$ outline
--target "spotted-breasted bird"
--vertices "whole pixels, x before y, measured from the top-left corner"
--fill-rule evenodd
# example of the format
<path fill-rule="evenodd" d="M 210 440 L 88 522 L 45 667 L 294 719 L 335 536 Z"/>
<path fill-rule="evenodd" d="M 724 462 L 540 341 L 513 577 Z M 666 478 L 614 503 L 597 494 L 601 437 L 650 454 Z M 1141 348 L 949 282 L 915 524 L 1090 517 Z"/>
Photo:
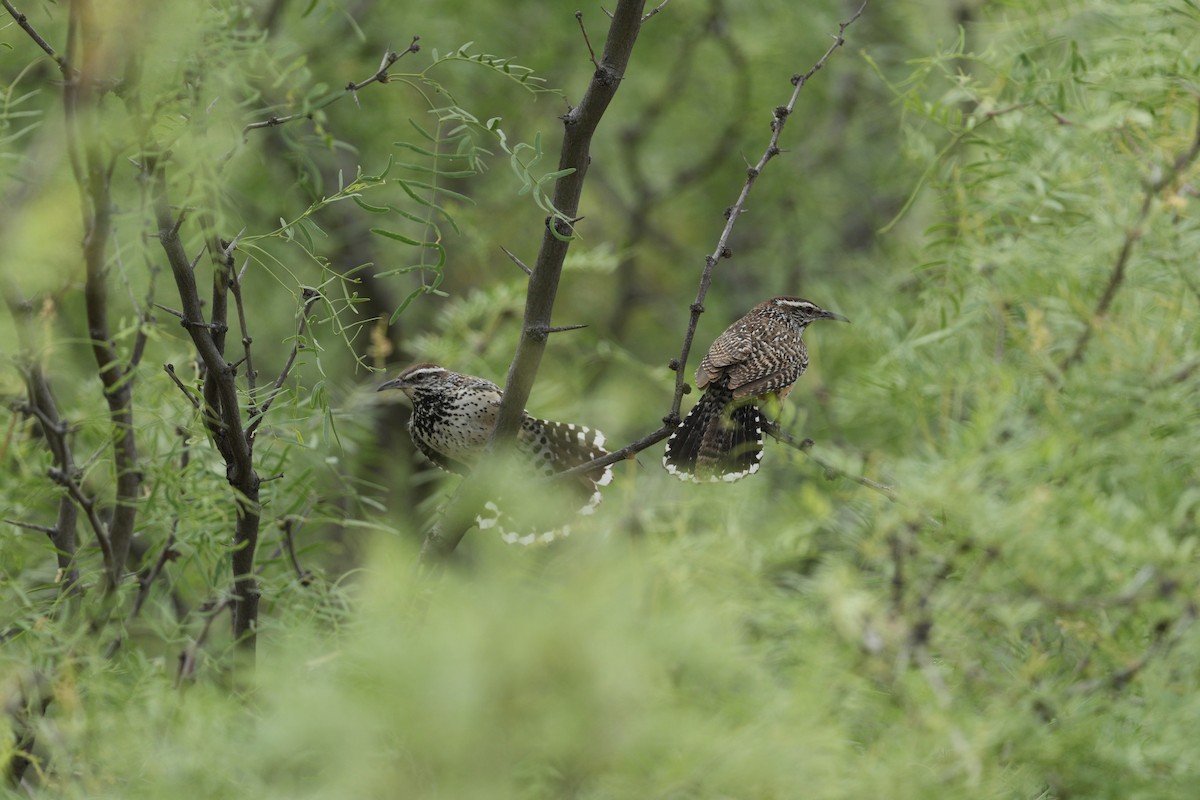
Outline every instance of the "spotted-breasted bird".
<path fill-rule="evenodd" d="M 808 365 L 808 354 L 801 336 L 808 325 L 823 318 L 849 322 L 843 315 L 828 311 L 803 298 L 784 296 L 762 302 L 727 328 L 713 343 L 696 371 L 696 386 L 705 393 L 667 441 L 663 462 L 668 472 L 686 481 L 734 481 L 758 471 L 762 456 L 765 426 L 769 423 L 763 409 L 785 398 Z"/>
<path fill-rule="evenodd" d="M 454 372 L 432 363 L 419 363 L 404 370 L 395 378 L 382 384 L 378 390 L 399 389 L 412 401 L 413 411 L 407 426 L 413 442 L 437 467 L 464 475 L 473 468 L 485 450 L 497 421 L 503 391 L 495 383 L 478 377 Z M 534 477 L 554 475 L 606 455 L 604 434 L 584 426 L 539 419 L 525 414 L 514 445 Z M 554 530 L 531 529 L 529 520 L 508 513 L 498 505 L 498 497 L 486 505 L 488 516 L 476 520 L 481 528 L 497 527 L 506 542 L 525 544 L 549 540 L 569 532 L 568 525 L 556 525 Z M 601 498 L 599 489 L 612 481 L 611 465 L 576 474 L 569 482 L 585 503 L 576 513 L 592 514 Z M 556 483 L 536 482 L 529 484 L 548 494 Z M 524 497 L 522 506 L 535 506 L 548 498 Z"/>

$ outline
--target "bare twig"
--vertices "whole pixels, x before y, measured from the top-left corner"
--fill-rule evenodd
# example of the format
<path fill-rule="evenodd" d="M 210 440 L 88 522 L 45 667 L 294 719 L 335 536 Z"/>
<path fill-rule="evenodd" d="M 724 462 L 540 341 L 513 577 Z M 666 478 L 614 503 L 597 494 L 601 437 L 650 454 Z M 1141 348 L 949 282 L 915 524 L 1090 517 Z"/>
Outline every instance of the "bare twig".
<path fill-rule="evenodd" d="M 152 568 L 141 577 L 139 590 L 130 612 L 129 620 L 136 619 L 148 598 L 152 586 L 163 570 L 167 562 L 179 557 L 179 551 L 175 548 L 177 521 L 172 524 L 172 530 Z"/>
<path fill-rule="evenodd" d="M 198 410 L 201 408 L 201 402 L 199 398 L 195 397 L 192 393 L 179 378 L 176 372 L 174 365 L 169 362 L 163 365 L 164 370 L 175 384 L 181 391 L 194 408 Z"/>
<path fill-rule="evenodd" d="M 659 13 L 666 7 L 670 0 L 663 0 L 660 4 L 645 14 L 642 18 L 643 23 Z"/>
<path fill-rule="evenodd" d="M 1152 209 L 1154 199 L 1166 188 L 1175 183 L 1200 155 L 1200 110 L 1198 110 L 1195 133 L 1188 149 L 1176 156 L 1171 165 L 1155 180 L 1147 181 L 1137 216 L 1132 227 L 1126 229 L 1123 240 L 1104 290 L 1093 312 L 1091 320 L 1086 320 L 1084 329 L 1078 338 L 1072 352 L 1059 364 L 1059 370 L 1064 373 L 1082 360 L 1094 330 L 1095 323 L 1107 314 L 1118 291 L 1123 285 L 1131 255 L 1136 244 L 1145 233 L 1145 226 Z"/>
<path fill-rule="evenodd" d="M 404 51 L 394 52 L 389 49 L 384 55 L 379 68 L 373 75 L 360 82 L 350 82 L 345 86 L 343 94 L 334 95 L 304 112 L 281 116 L 274 116 L 262 121 L 248 124 L 243 129 L 243 135 L 252 130 L 279 126 L 303 118 L 310 118 L 315 111 L 322 110 L 348 95 L 356 95 L 358 91 L 372 83 L 387 83 L 389 79 L 388 71 L 395 62 L 408 53 L 414 53 L 420 51 L 419 36 L 414 36 L 409 46 Z"/>
<path fill-rule="evenodd" d="M 595 52 L 590 41 L 583 19 L 583 12 L 577 10 L 574 15 L 578 23 L 586 45 L 588 50 L 590 59 L 593 65 L 596 69 L 600 68 L 595 56 Z"/>
<path fill-rule="evenodd" d="M 56 528 L 9 518 L 4 518 L 4 522 L 21 528 L 44 533 L 50 536 L 52 541 L 58 532 Z"/>
<path fill-rule="evenodd" d="M 609 465 L 632 457 L 669 436 L 675 427 L 665 425 L 661 428 L 636 441 L 617 450 L 609 452 L 607 455 L 552 476 L 556 480 L 563 477 L 591 471 L 597 468 Z"/>
<path fill-rule="evenodd" d="M 149 337 L 150 324 L 156 320 L 148 309 L 154 305 L 153 298 L 155 294 L 157 274 L 160 270 L 158 266 L 152 265 L 149 270 L 149 277 L 145 303 L 139 314 L 139 321 L 138 330 L 129 360 L 129 369 L 136 369 L 141 363 Z"/>
<path fill-rule="evenodd" d="M 45 38 L 41 36 L 28 20 L 27 16 L 16 9 L 9 0 L 0 0 L 3 6 L 7 10 L 17 23 L 30 37 L 58 66 L 64 77 L 69 79 L 73 76 L 74 72 L 66 58 L 60 56 Z"/>
<path fill-rule="evenodd" d="M 252 439 L 257 429 L 266 415 L 274 401 L 278 396 L 295 362 L 299 351 L 303 345 L 303 339 L 307 326 L 309 313 L 312 307 L 321 297 L 318 291 L 306 286 L 302 291 L 302 304 L 297 332 L 294 338 L 292 347 L 285 364 L 274 383 L 257 416 L 247 424 L 247 436 Z"/>
<path fill-rule="evenodd" d="M 257 371 L 254 367 L 251 347 L 253 340 L 249 334 L 246 317 L 242 289 L 242 277 L 249 262 L 248 257 L 242 270 L 236 273 L 230 268 L 229 281 L 230 292 L 233 294 L 238 315 L 245 361 L 249 403 L 247 411 L 250 417 L 257 415 Z"/>
<path fill-rule="evenodd" d="M 312 579 L 311 574 L 300 565 L 297 554 L 294 541 L 295 528 L 302 524 L 303 517 L 289 516 L 280 522 L 280 527 L 282 531 L 284 548 L 294 571 L 300 584 L 306 586 L 310 584 Z"/>

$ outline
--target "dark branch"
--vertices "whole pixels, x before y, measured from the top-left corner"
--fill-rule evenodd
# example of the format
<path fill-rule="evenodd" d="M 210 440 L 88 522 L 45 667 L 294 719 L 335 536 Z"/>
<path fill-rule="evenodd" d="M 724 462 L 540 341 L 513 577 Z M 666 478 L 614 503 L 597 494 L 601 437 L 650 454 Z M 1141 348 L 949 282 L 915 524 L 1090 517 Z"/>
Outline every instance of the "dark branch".
<path fill-rule="evenodd" d="M 100 101 L 96 89 L 100 63 L 99 29 L 92 4 L 72 2 L 69 8 L 69 27 L 66 61 L 79 64 L 78 78 L 65 82 L 63 95 L 66 143 L 80 195 L 81 213 L 84 227 L 83 256 L 85 271 L 84 298 L 89 340 L 108 409 L 112 435 L 113 468 L 115 475 L 115 502 L 107 536 L 106 567 L 107 588 L 112 591 L 122 579 L 137 516 L 141 483 L 133 411 L 133 373 L 130 365 L 121 361 L 108 320 L 108 246 L 112 230 L 113 203 L 111 195 L 112 159 L 101 155 L 102 139 L 93 133 Z"/>
<path fill-rule="evenodd" d="M 69 476 L 75 473 L 73 454 L 67 438 L 69 427 L 60 417 L 55 397 L 44 369 L 34 354 L 36 350 L 32 305 L 22 295 L 15 285 L 5 286 L 4 298 L 14 319 L 22 377 L 26 386 L 27 409 L 39 422 L 46 443 L 56 467 Z M 73 499 L 67 494 L 59 499 L 56 523 L 52 531 L 48 531 L 55 550 L 58 569 L 64 592 L 73 591 L 79 584 L 79 573 L 75 561 L 78 509 Z M 14 413 L 9 435 L 17 418 Z"/>
<path fill-rule="evenodd" d="M 283 536 L 284 548 L 294 571 L 300 584 L 306 586 L 310 584 L 312 579 L 311 574 L 300 565 L 295 547 L 294 538 L 295 529 L 304 520 L 300 517 L 289 516 L 280 523 Z"/>
<path fill-rule="evenodd" d="M 214 443 L 226 463 L 226 476 L 229 483 L 239 494 L 232 558 L 234 594 L 227 602 L 232 604 L 234 634 L 241 646 L 253 651 L 260 593 L 253 569 L 261 515 L 258 499 L 261 480 L 254 469 L 252 438 L 242 423 L 233 368 L 224 358 L 214 338 L 215 331 L 207 324 L 184 324 L 208 376 L 212 377 L 215 399 L 212 410 L 219 416 L 219 423 L 205 419 Z M 165 171 L 150 156 L 142 160 L 150 185 L 159 239 L 168 260 L 181 302 L 184 322 L 204 320 L 203 311 L 194 273 L 179 236 L 179 229 L 168 199 Z"/>
<path fill-rule="evenodd" d="M 132 620 L 137 618 L 149 596 L 151 588 L 165 567 L 166 563 L 179 557 L 180 553 L 175 547 L 177 521 L 173 524 L 171 532 L 152 568 L 141 577 L 139 590 L 130 612 L 129 619 Z"/>
<path fill-rule="evenodd" d="M 241 272 L 235 272 L 231 266 L 229 272 L 229 289 L 234 298 L 238 316 L 246 367 L 246 372 L 249 401 L 247 411 L 250 418 L 254 417 L 258 414 L 257 401 L 257 371 L 254 367 L 251 347 L 253 340 L 248 331 L 242 288 L 242 278 L 249 263 L 248 258 L 243 266 Z M 232 249 L 235 243 L 230 243 Z"/>
<path fill-rule="evenodd" d="M 163 364 L 164 370 L 175 384 L 181 391 L 194 408 L 198 410 L 201 408 L 201 401 L 196 397 L 192 393 L 179 378 L 176 372 L 174 365 L 170 363 Z"/>
<path fill-rule="evenodd" d="M 568 221 L 578 217 L 579 200 L 590 161 L 591 140 L 602 117 L 616 93 L 628 65 L 640 28 L 644 0 L 623 0 L 618 5 L 600 63 L 580 103 L 565 115 L 563 144 L 558 169 L 570 172 L 556 181 L 552 204 Z M 520 424 L 545 346 L 545 340 L 536 331 L 549 327 L 563 264 L 570 242 L 555 235 L 553 220 L 543 233 L 542 243 L 528 287 L 523 334 L 510 369 L 493 441 L 510 441 Z"/>
<path fill-rule="evenodd" d="M 613 464 L 631 457 L 668 437 L 673 430 L 673 426 L 664 425 L 662 428 L 634 442 L 604 456 L 553 476 L 556 480 L 562 477 L 590 471 L 597 468 Z"/>
<path fill-rule="evenodd" d="M 496 425 L 491 440 L 493 447 L 507 445 L 517 435 L 546 344 L 545 330 L 549 330 L 563 265 L 573 233 L 565 222 L 578 218 L 579 202 L 590 161 L 591 142 L 596 129 L 623 80 L 639 32 L 645 0 L 619 0 L 599 63 L 580 103 L 563 115 L 564 133 L 558 169 L 564 174 L 556 181 L 551 205 L 560 213 L 547 221 L 535 266 L 528 282 L 523 329 L 508 375 Z M 488 485 L 491 471 L 498 468 L 497 459 L 486 455 L 470 480 L 461 482 L 441 521 L 427 537 L 422 553 L 446 556 L 455 549 L 475 515 L 478 485 Z"/>
<path fill-rule="evenodd" d="M 4 518 L 4 522 L 21 528 L 39 532 L 49 535 L 52 541 L 58 532 L 56 528 L 9 518 Z"/>
<path fill-rule="evenodd" d="M 114 555 L 110 541 L 108 528 L 100 518 L 96 509 L 94 500 L 86 496 L 76 481 L 74 477 L 56 467 L 50 469 L 48 473 L 50 478 L 65 488 L 70 496 L 83 511 L 95 535 L 107 568 L 114 563 Z"/>

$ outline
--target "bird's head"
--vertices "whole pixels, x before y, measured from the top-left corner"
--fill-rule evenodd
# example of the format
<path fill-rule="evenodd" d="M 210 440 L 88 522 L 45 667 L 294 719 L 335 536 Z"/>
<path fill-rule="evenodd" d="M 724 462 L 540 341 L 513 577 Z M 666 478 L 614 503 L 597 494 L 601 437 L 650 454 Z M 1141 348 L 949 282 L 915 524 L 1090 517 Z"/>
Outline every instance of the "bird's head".
<path fill-rule="evenodd" d="M 814 303 L 803 298 L 787 296 L 781 296 L 767 301 L 767 305 L 779 310 L 797 322 L 802 327 L 820 319 L 830 319 L 849 323 L 849 319 L 840 314 L 823 309 Z"/>
<path fill-rule="evenodd" d="M 444 368 L 432 363 L 418 363 L 407 368 L 394 378 L 387 381 L 378 387 L 377 391 L 392 389 L 398 389 L 402 391 L 411 399 L 422 394 L 433 392 L 445 379 L 449 372 Z"/>

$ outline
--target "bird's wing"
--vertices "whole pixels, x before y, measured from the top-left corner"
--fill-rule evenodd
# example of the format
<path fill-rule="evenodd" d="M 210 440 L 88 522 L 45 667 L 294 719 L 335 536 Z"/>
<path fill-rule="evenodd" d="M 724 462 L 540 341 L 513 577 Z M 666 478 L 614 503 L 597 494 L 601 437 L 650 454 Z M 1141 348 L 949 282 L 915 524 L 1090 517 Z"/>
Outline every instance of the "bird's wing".
<path fill-rule="evenodd" d="M 730 385 L 735 399 L 751 396 L 760 396 L 769 392 L 790 387 L 804 371 L 807 362 L 790 358 L 787 363 L 772 364 L 757 362 L 754 370 L 746 369 L 747 365 L 740 365 L 731 370 Z"/>
<path fill-rule="evenodd" d="M 713 343 L 697 369 L 696 378 L 697 389 L 703 389 L 721 375 L 730 367 L 742 363 L 750 355 L 754 346 L 753 337 L 740 325 L 734 325 L 724 331 Z"/>
<path fill-rule="evenodd" d="M 443 455 L 426 444 L 418 437 L 412 437 L 419 450 L 432 462 L 440 468 L 446 471 L 461 475 L 467 475 L 470 470 L 468 466 L 456 460 Z"/>

